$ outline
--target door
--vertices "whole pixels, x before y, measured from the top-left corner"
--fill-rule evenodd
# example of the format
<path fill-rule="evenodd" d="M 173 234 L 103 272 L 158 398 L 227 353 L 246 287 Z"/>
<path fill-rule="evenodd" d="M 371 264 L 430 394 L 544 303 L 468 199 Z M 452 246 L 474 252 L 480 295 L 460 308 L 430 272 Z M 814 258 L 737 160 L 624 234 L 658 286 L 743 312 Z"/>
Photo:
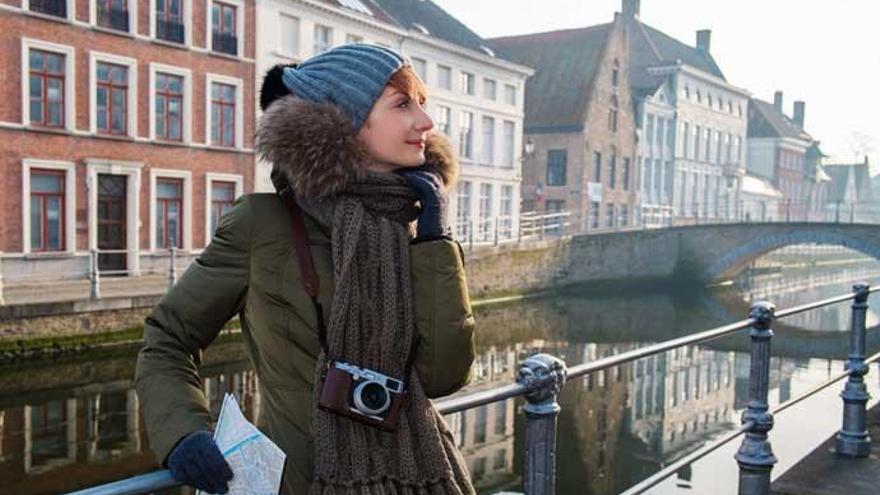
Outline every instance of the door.
<path fill-rule="evenodd" d="M 127 177 L 123 175 L 99 174 L 98 179 L 97 219 L 98 225 L 98 267 L 102 274 L 111 275 L 126 275 L 125 271 L 127 267 L 126 238 L 127 225 L 126 221 Z"/>

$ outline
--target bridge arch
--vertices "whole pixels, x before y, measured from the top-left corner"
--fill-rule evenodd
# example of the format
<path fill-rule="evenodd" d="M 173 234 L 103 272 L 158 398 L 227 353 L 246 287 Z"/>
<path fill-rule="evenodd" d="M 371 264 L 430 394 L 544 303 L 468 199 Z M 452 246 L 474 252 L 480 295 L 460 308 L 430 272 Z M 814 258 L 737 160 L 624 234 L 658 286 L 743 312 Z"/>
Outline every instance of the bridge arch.
<path fill-rule="evenodd" d="M 796 229 L 781 233 L 774 233 L 768 228 L 768 235 L 759 235 L 749 242 L 738 245 L 729 250 L 725 254 L 709 265 L 705 272 L 707 280 L 729 279 L 759 257 L 772 251 L 783 247 L 800 244 L 814 244 L 842 246 L 865 254 L 880 260 L 880 244 L 849 234 L 834 232 L 824 232 L 811 225 L 802 230 Z"/>

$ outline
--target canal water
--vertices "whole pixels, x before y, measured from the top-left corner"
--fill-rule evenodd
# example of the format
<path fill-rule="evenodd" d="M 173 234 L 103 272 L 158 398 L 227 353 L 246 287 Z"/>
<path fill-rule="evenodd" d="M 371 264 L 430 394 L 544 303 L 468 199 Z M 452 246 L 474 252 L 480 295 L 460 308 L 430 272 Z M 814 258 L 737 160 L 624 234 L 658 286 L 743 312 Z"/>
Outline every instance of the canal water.
<path fill-rule="evenodd" d="M 478 352 L 473 381 L 461 394 L 482 390 L 514 381 L 519 361 L 533 353 L 546 352 L 563 357 L 570 366 L 745 318 L 750 301 L 767 299 L 784 308 L 848 292 L 856 279 L 880 283 L 880 264 L 849 252 L 816 247 L 788 249 L 761 260 L 729 284 L 696 290 L 673 285 L 648 292 L 624 291 L 600 293 L 584 288 L 508 304 L 478 306 Z M 560 397 L 557 464 L 559 494 L 615 494 L 735 428 L 747 400 L 749 357 L 745 333 L 697 346 L 685 347 L 569 382 Z M 52 360 L 0 366 L 0 493 L 21 495 L 57 493 L 104 483 L 156 469 L 131 383 L 137 348 L 115 348 Z M 770 378 L 771 404 L 782 403 L 841 371 L 846 354 L 850 309 L 847 302 L 777 322 Z M 524 420 L 518 398 L 447 416 L 480 493 L 522 492 Z M 840 426 L 839 386 L 779 418 L 772 438 L 780 463 L 773 475 L 778 475 Z M 203 366 L 204 387 L 216 416 L 225 392 L 234 393 L 250 418 L 261 407 L 256 381 L 237 336 L 224 334 L 206 351 Z M 736 465 L 732 458 L 738 439 L 728 448 L 680 471 L 651 493 L 735 493 Z M 879 331 L 870 330 L 869 349 L 880 349 Z M 876 367 L 872 366 L 870 382 L 874 397 L 878 397 Z M 869 310 L 868 326 L 877 327 L 879 311 Z"/>

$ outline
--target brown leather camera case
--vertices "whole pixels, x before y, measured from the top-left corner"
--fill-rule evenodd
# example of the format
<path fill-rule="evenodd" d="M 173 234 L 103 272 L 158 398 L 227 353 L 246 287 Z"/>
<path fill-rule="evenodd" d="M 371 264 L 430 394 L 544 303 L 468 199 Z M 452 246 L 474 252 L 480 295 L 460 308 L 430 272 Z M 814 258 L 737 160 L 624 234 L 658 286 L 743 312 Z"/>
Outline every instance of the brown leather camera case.
<path fill-rule="evenodd" d="M 325 373 L 318 402 L 318 406 L 323 410 L 348 417 L 355 420 L 390 431 L 395 430 L 398 424 L 400 411 L 406 400 L 406 392 L 399 394 L 391 394 L 391 403 L 387 415 L 381 420 L 377 420 L 350 410 L 353 406 L 349 402 L 349 397 L 355 385 L 352 375 L 336 368 L 331 364 Z"/>

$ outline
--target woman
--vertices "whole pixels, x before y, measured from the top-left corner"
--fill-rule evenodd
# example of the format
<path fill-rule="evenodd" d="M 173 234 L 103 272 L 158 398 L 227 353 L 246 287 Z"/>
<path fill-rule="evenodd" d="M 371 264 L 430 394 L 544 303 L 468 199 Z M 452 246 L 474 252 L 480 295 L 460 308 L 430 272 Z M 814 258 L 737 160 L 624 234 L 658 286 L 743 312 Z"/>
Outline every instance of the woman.
<path fill-rule="evenodd" d="M 424 111 L 425 87 L 406 60 L 396 52 L 377 46 L 355 44 L 339 47 L 296 66 L 276 66 L 266 74 L 261 93 L 263 114 L 257 133 L 257 149 L 262 159 L 273 164 L 272 179 L 279 194 L 252 194 L 242 197 L 222 220 L 211 243 L 151 313 L 145 325 L 145 346 L 139 355 L 136 382 L 152 447 L 177 480 L 204 490 L 223 493 L 232 474 L 211 438 L 209 413 L 197 370 L 201 350 L 207 347 L 227 320 L 238 313 L 249 358 L 258 377 L 262 401 L 257 425 L 288 455 L 281 489 L 284 494 L 474 494 L 463 460 L 445 423 L 428 399 L 453 393 L 467 382 L 474 355 L 474 324 L 466 286 L 461 247 L 450 237 L 446 214 L 447 194 L 459 167 L 447 142 L 432 132 L 433 123 Z M 351 414 L 325 409 L 321 393 L 339 361 L 369 369 L 405 383 L 406 396 L 395 427 L 387 429 Z M 306 213 L 303 217 L 318 287 L 313 301 L 304 285 L 303 258 L 297 254 L 291 227 L 293 201 Z M 371 417 L 374 423 L 385 421 L 380 415 Z"/>

